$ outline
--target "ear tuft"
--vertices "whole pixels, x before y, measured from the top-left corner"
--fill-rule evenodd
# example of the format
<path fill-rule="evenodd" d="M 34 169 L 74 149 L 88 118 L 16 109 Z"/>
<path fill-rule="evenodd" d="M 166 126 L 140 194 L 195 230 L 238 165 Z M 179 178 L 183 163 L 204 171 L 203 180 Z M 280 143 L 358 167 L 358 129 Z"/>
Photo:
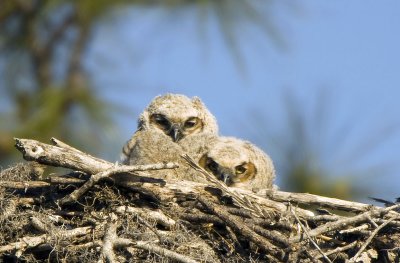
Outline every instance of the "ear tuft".
<path fill-rule="evenodd" d="M 199 97 L 196 96 L 191 99 L 191 100 L 194 105 L 198 108 L 202 108 L 201 109 L 205 107 L 203 103 Z"/>

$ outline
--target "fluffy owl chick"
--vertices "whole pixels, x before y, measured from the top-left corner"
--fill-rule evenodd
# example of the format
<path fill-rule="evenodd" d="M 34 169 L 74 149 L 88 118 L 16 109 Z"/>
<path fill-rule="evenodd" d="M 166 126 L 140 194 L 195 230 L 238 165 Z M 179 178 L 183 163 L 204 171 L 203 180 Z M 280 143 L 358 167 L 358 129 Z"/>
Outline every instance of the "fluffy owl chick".
<path fill-rule="evenodd" d="M 249 142 L 230 137 L 221 137 L 217 140 L 216 140 L 207 152 L 203 154 L 199 161 L 199 165 L 209 172 L 216 176 L 220 180 L 224 182 L 229 186 L 243 188 L 252 190 L 257 189 L 272 188 L 275 175 L 273 163 L 269 156 L 260 149 Z"/>
<path fill-rule="evenodd" d="M 160 133 L 153 130 L 138 130 L 131 139 L 132 144 L 129 153 L 122 155 L 123 164 L 130 165 L 143 165 L 167 162 L 179 162 L 182 158 L 179 156 L 183 153 L 181 147 L 177 144 L 170 140 L 166 140 L 165 136 Z M 180 162 L 179 164 L 180 168 L 174 169 L 152 170 L 139 174 L 149 177 L 160 179 L 168 179 L 179 178 L 182 170 Z M 135 179 L 135 176 L 128 174 L 113 176 L 114 179 L 122 181 L 131 181 Z"/>
<path fill-rule="evenodd" d="M 122 153 L 122 160 L 124 163 L 128 159 L 137 139 L 141 135 L 137 134 L 140 131 L 150 130 L 160 134 L 160 136 L 164 138 L 165 141 L 169 140 L 178 144 L 184 138 L 205 133 L 218 134 L 218 126 L 215 118 L 201 101 L 198 97 L 189 98 L 183 95 L 175 94 L 167 94 L 155 97 L 152 101 L 139 117 L 138 130 L 130 140 L 124 145 Z"/>
<path fill-rule="evenodd" d="M 157 179 L 174 180 L 186 180 L 207 183 L 207 181 L 196 171 L 188 165 L 188 164 L 181 156 L 186 153 L 182 146 L 170 140 L 166 140 L 165 136 L 160 133 L 153 130 L 140 130 L 135 133 L 132 139 L 135 142 L 128 155 L 124 163 L 128 165 L 142 165 L 169 162 L 177 163 L 180 167 L 173 169 L 151 170 L 141 174 L 145 176 Z M 138 178 L 129 174 L 113 176 L 114 180 L 127 181 L 134 181 Z"/>
<path fill-rule="evenodd" d="M 131 140 L 134 141 L 133 148 L 132 146 L 124 164 L 133 165 L 151 164 L 163 162 L 175 162 L 181 157 L 179 157 L 182 153 L 182 149 L 179 145 L 175 143 L 170 140 L 166 140 L 163 135 L 153 130 L 146 130 L 142 131 L 137 131 L 134 135 Z"/>

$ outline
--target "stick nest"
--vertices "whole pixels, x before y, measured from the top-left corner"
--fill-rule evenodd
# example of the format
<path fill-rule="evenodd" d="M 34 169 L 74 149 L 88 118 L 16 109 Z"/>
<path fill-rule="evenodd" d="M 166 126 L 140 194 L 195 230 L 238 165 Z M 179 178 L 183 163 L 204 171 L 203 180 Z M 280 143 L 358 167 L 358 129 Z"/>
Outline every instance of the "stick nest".
<path fill-rule="evenodd" d="M 172 169 L 176 167 L 174 163 L 151 164 L 144 166 L 121 166 L 93 157 L 55 139 L 50 145 L 32 140 L 16 139 L 16 147 L 29 162 L 17 164 L 0 172 L 0 261 L 9 262 L 255 262 L 398 262 L 400 242 L 400 215 L 397 211 L 400 205 L 396 204 L 383 208 L 370 205 L 306 194 L 287 193 L 276 190 L 268 190 L 257 193 L 226 187 L 194 163 L 188 156 L 183 156 L 190 165 L 209 180 L 209 185 L 192 182 L 170 182 L 148 178 L 137 172 L 156 169 Z M 65 173 L 47 174 L 43 170 L 48 166 L 60 166 L 73 170 Z M 137 179 L 129 182 L 115 179 L 128 173 Z"/>

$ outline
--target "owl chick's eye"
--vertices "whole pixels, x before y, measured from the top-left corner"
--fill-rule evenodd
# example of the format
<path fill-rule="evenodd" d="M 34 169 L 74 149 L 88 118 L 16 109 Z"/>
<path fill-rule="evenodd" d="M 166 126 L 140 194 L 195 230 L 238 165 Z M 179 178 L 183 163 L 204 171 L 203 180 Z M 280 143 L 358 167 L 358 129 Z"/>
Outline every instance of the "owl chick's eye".
<path fill-rule="evenodd" d="M 168 128 L 170 125 L 170 123 L 163 115 L 159 114 L 154 114 L 152 117 L 152 118 L 154 121 L 155 122 L 159 125 L 165 128 Z"/>
<path fill-rule="evenodd" d="M 198 124 L 199 120 L 198 118 L 194 117 L 190 118 L 184 123 L 184 128 L 192 128 L 196 126 Z"/>
<path fill-rule="evenodd" d="M 211 159 L 209 159 L 207 163 L 207 166 L 209 170 L 213 172 L 217 172 L 218 168 L 218 164 L 216 162 Z"/>
<path fill-rule="evenodd" d="M 235 173 L 238 175 L 243 174 L 247 171 L 247 167 L 246 169 L 245 165 L 238 165 L 240 166 L 236 166 L 235 171 Z"/>

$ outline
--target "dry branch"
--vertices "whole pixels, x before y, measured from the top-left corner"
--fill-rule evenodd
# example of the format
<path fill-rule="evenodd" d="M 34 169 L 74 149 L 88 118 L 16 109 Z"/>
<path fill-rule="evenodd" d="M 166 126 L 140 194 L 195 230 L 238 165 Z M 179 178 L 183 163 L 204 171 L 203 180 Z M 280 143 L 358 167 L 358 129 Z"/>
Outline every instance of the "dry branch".
<path fill-rule="evenodd" d="M 29 248 L 33 248 L 39 245 L 48 244 L 50 244 L 51 239 L 53 238 L 51 234 L 42 234 L 44 235 L 36 236 L 32 236 L 22 237 L 19 242 L 14 242 L 4 246 L 0 246 L 0 253 L 9 251 L 18 250 L 25 250 Z M 73 238 L 80 236 L 87 235 L 92 231 L 92 227 L 81 227 L 83 228 L 78 228 L 71 230 L 64 230 L 63 232 L 63 236 L 70 239 Z"/>
<path fill-rule="evenodd" d="M 196 261 L 190 258 L 175 252 L 150 243 L 148 242 L 137 242 L 132 246 L 142 249 L 147 250 L 151 252 L 156 253 L 164 257 L 172 259 L 176 262 L 189 263 L 198 263 L 198 261 Z"/>
<path fill-rule="evenodd" d="M 97 173 L 91 176 L 90 179 L 79 188 L 77 189 L 68 196 L 60 200 L 60 204 L 62 205 L 77 201 L 82 195 L 97 183 L 104 178 L 108 178 L 113 175 L 121 173 L 140 171 L 151 170 L 170 169 L 177 168 L 177 165 L 173 163 L 163 163 L 159 164 L 149 165 L 123 166 L 119 166 L 111 167 L 107 170 Z"/>
<path fill-rule="evenodd" d="M 115 215 L 111 214 L 110 217 L 110 221 L 106 226 L 105 233 L 103 238 L 102 251 L 103 258 L 107 261 L 105 262 L 113 263 L 117 262 L 116 257 L 114 252 L 115 242 L 116 244 L 118 238 L 117 233 L 117 219 Z"/>
<path fill-rule="evenodd" d="M 41 244 L 45 244 L 49 238 L 49 236 L 44 234 L 44 235 L 29 237 L 25 237 L 20 241 L 11 243 L 7 245 L 1 246 L 0 247 L 0 253 L 2 253 L 10 251 L 15 251 L 24 250 L 28 248 L 35 247 Z"/>
<path fill-rule="evenodd" d="M 225 211 L 221 206 L 212 203 L 205 198 L 199 195 L 198 199 L 205 207 L 222 220 L 230 227 L 235 231 L 239 232 L 245 237 L 252 241 L 263 249 L 268 252 L 279 261 L 283 258 L 282 252 L 276 248 L 276 246 L 271 243 L 267 240 L 258 234 L 254 232 L 248 227 Z"/>
<path fill-rule="evenodd" d="M 35 161 L 42 164 L 53 166 L 68 168 L 81 171 L 90 174 L 95 174 L 111 170 L 115 173 L 131 172 L 140 171 L 166 169 L 171 169 L 179 167 L 174 163 L 167 163 L 154 165 L 120 166 L 117 169 L 115 164 L 103 160 L 77 150 L 70 146 L 66 147 L 64 143 L 60 144 L 60 141 L 56 140 L 59 146 L 54 146 L 39 142 L 35 140 L 14 138 L 16 142 L 15 146 L 23 155 L 24 159 L 31 161 Z M 61 144 L 64 148 L 60 147 Z"/>
<path fill-rule="evenodd" d="M 42 164 L 53 166 L 69 168 L 73 170 L 78 170 L 90 174 L 95 174 L 99 172 L 104 171 L 113 167 L 113 164 L 103 160 L 98 159 L 85 153 L 75 151 L 69 148 L 62 148 L 58 146 L 54 146 L 36 141 L 37 140 L 23 139 L 15 138 L 16 148 L 22 153 L 25 160 L 32 161 L 36 161 Z"/>
<path fill-rule="evenodd" d="M 307 193 L 293 193 L 281 191 L 268 191 L 268 190 L 261 193 L 273 200 L 280 202 L 289 202 L 293 204 L 299 204 L 311 206 L 315 206 L 344 211 L 353 212 L 363 212 L 367 211 L 371 209 L 372 205 L 355 202 L 348 201 L 339 199 L 315 195 Z"/>
<path fill-rule="evenodd" d="M 355 247 L 357 245 L 358 241 L 353 241 L 355 242 L 350 243 L 347 245 L 335 248 L 335 249 L 328 251 L 322 255 L 320 254 L 315 256 L 316 259 L 318 259 L 324 256 L 328 256 L 341 252 L 348 250 Z"/>
<path fill-rule="evenodd" d="M 105 260 L 106 258 L 106 262 L 111 262 L 109 263 L 117 262 L 116 257 L 114 252 L 114 248 L 121 247 L 127 247 L 132 246 L 141 249 L 147 250 L 151 252 L 159 254 L 165 257 L 173 259 L 175 261 L 185 263 L 197 263 L 197 261 L 191 259 L 185 256 L 180 254 L 158 246 L 152 242 L 134 242 L 128 239 L 118 238 L 117 231 L 117 217 L 113 214 L 111 214 L 110 222 L 107 224 L 102 246 L 102 253 Z"/>
<path fill-rule="evenodd" d="M 116 208 L 116 213 L 121 214 L 127 213 L 132 214 L 139 215 L 139 216 L 152 219 L 159 224 L 167 228 L 171 228 L 175 226 L 176 224 L 175 220 L 172 219 L 167 216 L 161 211 L 160 210 L 154 211 L 147 208 L 138 208 L 130 206 L 121 206 Z"/>
<path fill-rule="evenodd" d="M 46 182 L 40 181 L 26 181 L 22 182 L 4 181 L 0 181 L 0 187 L 10 188 L 17 189 L 27 190 L 28 189 L 41 188 L 45 187 L 50 186 L 50 184 Z"/>
<path fill-rule="evenodd" d="M 309 236 L 314 237 L 330 231 L 334 231 L 350 226 L 368 221 L 370 217 L 381 217 L 386 214 L 393 210 L 400 207 L 400 203 L 396 205 L 382 209 L 373 209 L 353 217 L 340 219 L 336 221 L 327 223 L 326 224 L 309 231 Z M 299 242 L 302 238 L 302 234 L 301 234 L 291 238 L 290 239 L 291 242 Z M 400 214 L 395 217 L 400 218 Z"/>
<path fill-rule="evenodd" d="M 297 224 L 299 224 L 301 228 L 306 235 L 307 237 L 313 245 L 323 257 L 327 262 L 332 263 L 332 262 L 327 256 L 321 249 L 310 235 L 307 229 L 300 220 L 294 211 L 291 208 L 291 212 L 295 218 L 297 222 Z"/>
<path fill-rule="evenodd" d="M 366 248 L 368 245 L 377 234 L 378 232 L 392 221 L 396 218 L 394 217 L 390 218 L 390 219 L 383 223 L 379 226 L 372 232 L 370 236 L 364 243 L 359 250 L 349 261 L 349 263 L 356 262 L 361 254 Z"/>

